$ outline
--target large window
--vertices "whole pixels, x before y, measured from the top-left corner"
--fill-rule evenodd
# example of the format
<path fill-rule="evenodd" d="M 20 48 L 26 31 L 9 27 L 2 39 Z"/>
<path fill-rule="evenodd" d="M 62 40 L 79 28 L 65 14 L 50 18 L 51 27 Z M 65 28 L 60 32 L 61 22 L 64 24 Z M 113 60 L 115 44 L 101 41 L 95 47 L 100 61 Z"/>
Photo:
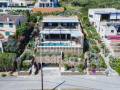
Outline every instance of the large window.
<path fill-rule="evenodd" d="M 1 1 L 0 6 L 1 7 L 7 7 L 7 3 L 2 3 Z"/>
<path fill-rule="evenodd" d="M 40 2 L 39 7 L 42 7 L 42 3 L 41 4 Z"/>
<path fill-rule="evenodd" d="M 3 23 L 0 23 L 0 27 L 3 27 Z"/>
<path fill-rule="evenodd" d="M 53 0 L 50 0 L 50 2 L 53 2 Z"/>
<path fill-rule="evenodd" d="M 6 32 L 5 35 L 8 36 L 10 35 L 10 32 Z"/>
<path fill-rule="evenodd" d="M 12 28 L 13 28 L 13 23 L 9 23 L 9 27 Z"/>
<path fill-rule="evenodd" d="M 93 18 L 93 15 L 89 15 L 89 17 Z"/>
<path fill-rule="evenodd" d="M 47 2 L 46 7 L 49 7 L 49 3 L 48 4 Z"/>
<path fill-rule="evenodd" d="M 105 21 L 103 20 L 108 21 L 110 18 L 110 14 L 102 14 L 101 17 L 101 21 Z"/>

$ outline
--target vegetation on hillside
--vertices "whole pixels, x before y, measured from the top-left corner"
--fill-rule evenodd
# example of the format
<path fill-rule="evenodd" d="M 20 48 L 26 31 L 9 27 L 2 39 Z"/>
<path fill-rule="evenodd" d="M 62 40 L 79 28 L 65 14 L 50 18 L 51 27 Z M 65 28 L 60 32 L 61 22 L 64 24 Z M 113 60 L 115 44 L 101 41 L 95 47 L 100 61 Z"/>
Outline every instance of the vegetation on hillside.
<path fill-rule="evenodd" d="M 110 64 L 113 69 L 117 71 L 120 76 L 120 59 L 115 59 L 111 58 Z"/>
<path fill-rule="evenodd" d="M 99 35 L 96 31 L 94 27 L 93 27 L 89 24 L 88 15 L 88 9 L 93 8 L 120 8 L 120 0 L 61 0 L 60 2 L 63 8 L 64 6 L 65 10 L 63 13 L 57 13 L 59 12 L 53 13 L 51 14 L 54 15 L 61 15 L 66 16 L 77 15 L 79 17 L 79 21 L 80 19 L 82 26 L 84 34 L 85 32 L 85 46 L 86 44 L 86 43 L 90 45 L 89 46 L 88 50 L 92 53 L 98 54 L 100 51 L 100 47 L 97 45 L 100 40 L 100 36 Z M 37 21 L 41 20 L 43 15 L 40 13 L 32 13 L 32 14 L 27 11 L 24 12 L 20 11 L 15 11 L 10 13 L 18 14 L 22 14 L 27 16 L 27 21 L 29 22 L 21 24 L 17 29 L 16 35 L 11 38 L 4 46 L 5 53 L 6 52 L 13 52 L 17 54 L 17 57 L 21 55 L 29 41 L 33 39 L 34 35 L 32 33 L 34 30 L 34 25 L 35 25 Z M 99 66 L 102 67 L 106 67 L 103 59 L 104 58 L 100 58 L 101 61 L 100 62 Z M 100 45 L 102 45 L 101 42 Z M 24 60 L 26 59 L 25 57 Z M 31 23 L 32 21 L 32 25 Z"/>

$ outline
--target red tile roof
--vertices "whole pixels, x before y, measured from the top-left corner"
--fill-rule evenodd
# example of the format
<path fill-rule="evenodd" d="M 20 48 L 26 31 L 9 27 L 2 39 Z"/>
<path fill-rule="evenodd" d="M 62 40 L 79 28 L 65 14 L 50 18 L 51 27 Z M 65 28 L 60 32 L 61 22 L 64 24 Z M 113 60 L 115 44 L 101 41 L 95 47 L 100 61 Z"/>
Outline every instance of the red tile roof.
<path fill-rule="evenodd" d="M 32 11 L 35 12 L 48 13 L 59 12 L 63 12 L 64 10 L 64 8 L 33 8 Z"/>

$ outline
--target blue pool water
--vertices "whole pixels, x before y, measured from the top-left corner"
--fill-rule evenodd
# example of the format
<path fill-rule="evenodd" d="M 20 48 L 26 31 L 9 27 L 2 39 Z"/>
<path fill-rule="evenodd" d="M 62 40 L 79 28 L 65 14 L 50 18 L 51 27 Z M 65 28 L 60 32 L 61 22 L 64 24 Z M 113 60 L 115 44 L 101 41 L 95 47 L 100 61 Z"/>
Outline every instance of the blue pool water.
<path fill-rule="evenodd" d="M 46 43 L 42 44 L 42 46 L 69 46 L 67 44 L 63 43 Z"/>

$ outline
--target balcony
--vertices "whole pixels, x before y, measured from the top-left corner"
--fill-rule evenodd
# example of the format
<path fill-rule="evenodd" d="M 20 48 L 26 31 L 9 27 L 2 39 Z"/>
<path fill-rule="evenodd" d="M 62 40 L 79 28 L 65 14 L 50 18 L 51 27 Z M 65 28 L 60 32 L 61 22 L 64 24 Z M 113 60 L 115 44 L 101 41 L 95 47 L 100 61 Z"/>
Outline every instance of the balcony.
<path fill-rule="evenodd" d="M 102 21 L 101 20 L 100 25 L 119 25 L 120 24 L 120 20 L 111 20 L 109 21 Z"/>
<path fill-rule="evenodd" d="M 44 23 L 43 25 L 43 29 L 78 29 L 78 24 L 76 23 Z"/>

